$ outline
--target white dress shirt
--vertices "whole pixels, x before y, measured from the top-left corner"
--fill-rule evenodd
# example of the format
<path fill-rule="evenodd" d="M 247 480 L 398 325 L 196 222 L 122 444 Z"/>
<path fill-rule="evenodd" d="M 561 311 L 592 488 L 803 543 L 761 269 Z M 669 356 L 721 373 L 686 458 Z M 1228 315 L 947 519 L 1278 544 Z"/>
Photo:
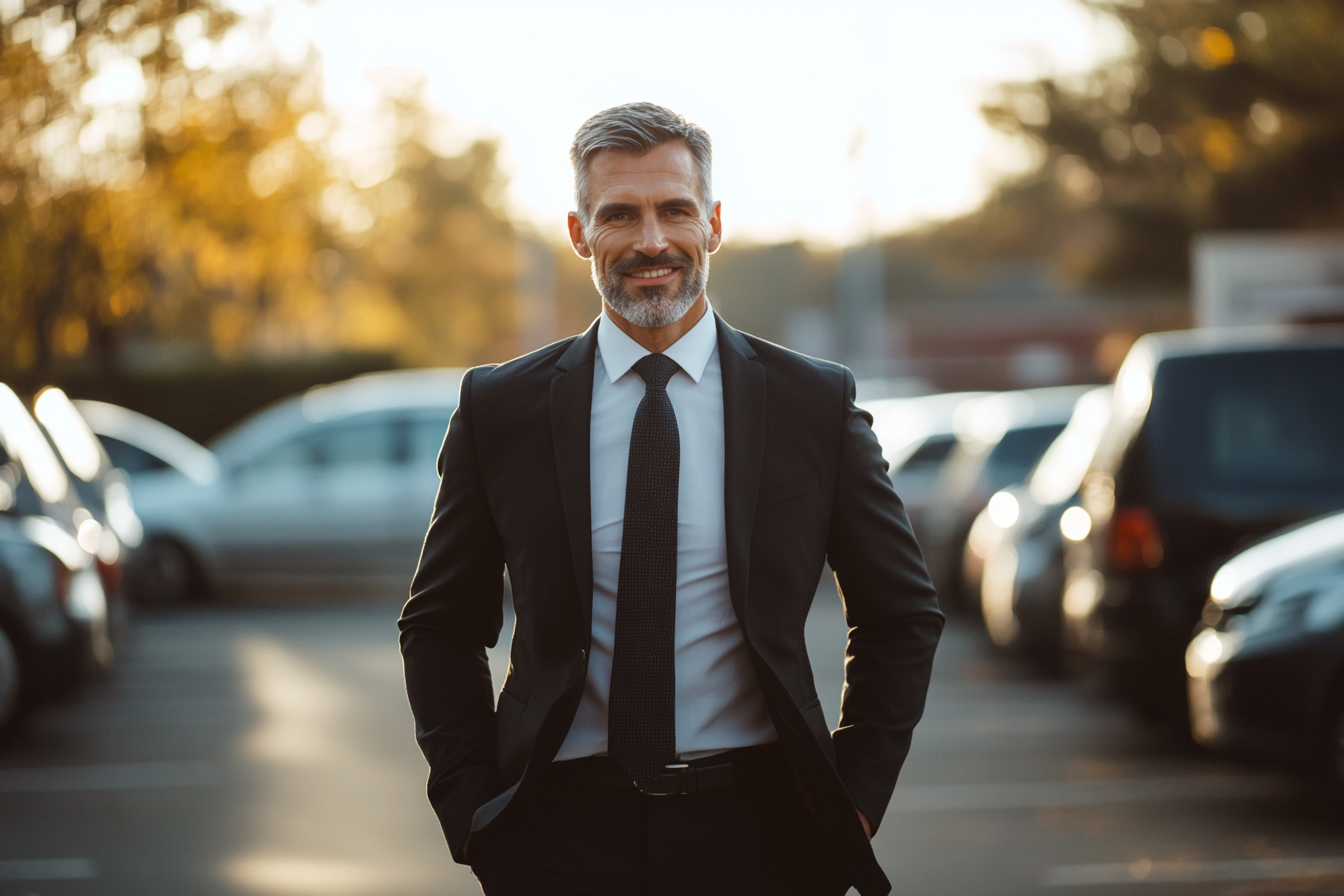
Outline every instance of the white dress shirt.
<path fill-rule="evenodd" d="M 695 326 L 663 353 L 681 367 L 666 387 L 676 415 L 680 442 L 675 652 L 677 753 L 683 760 L 778 740 L 730 601 L 726 549 L 724 483 L 725 469 L 723 388 L 715 316 L 709 308 Z M 645 391 L 645 382 L 631 366 L 649 352 L 618 328 L 603 312 L 598 327 L 590 431 L 590 482 L 593 566 L 592 640 L 584 693 L 570 729 L 555 759 L 564 760 L 607 754 L 608 704 L 614 643 L 628 459 L 634 415 Z"/>

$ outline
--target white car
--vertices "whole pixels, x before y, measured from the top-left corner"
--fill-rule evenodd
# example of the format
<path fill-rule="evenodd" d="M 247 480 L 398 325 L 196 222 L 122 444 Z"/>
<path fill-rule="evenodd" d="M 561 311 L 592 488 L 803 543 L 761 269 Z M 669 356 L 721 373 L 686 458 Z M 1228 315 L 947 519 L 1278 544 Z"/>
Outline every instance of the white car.
<path fill-rule="evenodd" d="M 276 588 L 367 593 L 405 591 L 413 574 L 437 489 L 436 458 L 457 400 L 462 371 L 458 368 L 371 373 L 281 401 L 247 418 L 214 441 L 207 456 L 188 448 L 156 468 L 143 469 L 132 476 L 132 491 L 146 534 L 132 577 L 138 597 L 148 602 L 177 602 L 208 594 L 268 593 Z M 96 432 L 111 428 L 95 414 L 86 414 Z M 119 437 L 128 444 L 134 436 L 124 429 Z M 142 437 L 136 447 L 149 451 Z"/>

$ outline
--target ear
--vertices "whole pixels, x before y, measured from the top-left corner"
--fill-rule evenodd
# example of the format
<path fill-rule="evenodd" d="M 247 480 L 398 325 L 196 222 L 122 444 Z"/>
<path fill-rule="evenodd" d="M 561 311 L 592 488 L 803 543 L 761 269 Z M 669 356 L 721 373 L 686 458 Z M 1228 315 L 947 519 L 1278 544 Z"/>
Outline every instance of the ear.
<path fill-rule="evenodd" d="M 585 259 L 590 259 L 593 253 L 586 240 L 583 226 L 576 212 L 569 212 L 567 220 L 568 231 L 572 246 L 577 255 Z"/>
<path fill-rule="evenodd" d="M 711 230 L 711 234 L 708 243 L 708 250 L 711 255 L 721 246 L 722 238 L 721 202 L 715 201 L 709 220 Z"/>

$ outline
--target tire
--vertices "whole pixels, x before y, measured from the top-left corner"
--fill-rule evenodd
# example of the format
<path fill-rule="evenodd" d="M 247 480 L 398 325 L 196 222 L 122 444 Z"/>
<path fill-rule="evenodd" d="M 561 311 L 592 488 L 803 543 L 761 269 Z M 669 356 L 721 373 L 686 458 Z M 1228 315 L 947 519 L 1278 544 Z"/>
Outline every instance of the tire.
<path fill-rule="evenodd" d="M 181 545 L 166 539 L 155 539 L 145 544 L 136 554 L 132 575 L 128 576 L 129 593 L 137 603 L 154 606 L 166 606 L 181 605 L 189 602 L 198 591 L 198 580 L 192 558 Z"/>
<path fill-rule="evenodd" d="M 4 731 L 16 716 L 21 703 L 23 685 L 18 655 L 15 645 L 3 628 L 0 628 L 0 731 Z"/>

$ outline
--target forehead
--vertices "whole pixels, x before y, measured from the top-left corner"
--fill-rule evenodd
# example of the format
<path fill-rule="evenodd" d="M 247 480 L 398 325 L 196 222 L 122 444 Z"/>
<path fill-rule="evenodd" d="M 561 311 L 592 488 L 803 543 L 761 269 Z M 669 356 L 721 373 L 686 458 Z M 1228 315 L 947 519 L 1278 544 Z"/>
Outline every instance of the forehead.
<path fill-rule="evenodd" d="M 589 163 L 589 182 L 593 200 L 610 199 L 621 193 L 637 193 L 643 195 L 667 192 L 689 192 L 694 197 L 697 184 L 694 156 L 683 141 L 674 141 L 658 146 L 643 155 L 620 150 L 605 150 L 592 157 Z"/>

